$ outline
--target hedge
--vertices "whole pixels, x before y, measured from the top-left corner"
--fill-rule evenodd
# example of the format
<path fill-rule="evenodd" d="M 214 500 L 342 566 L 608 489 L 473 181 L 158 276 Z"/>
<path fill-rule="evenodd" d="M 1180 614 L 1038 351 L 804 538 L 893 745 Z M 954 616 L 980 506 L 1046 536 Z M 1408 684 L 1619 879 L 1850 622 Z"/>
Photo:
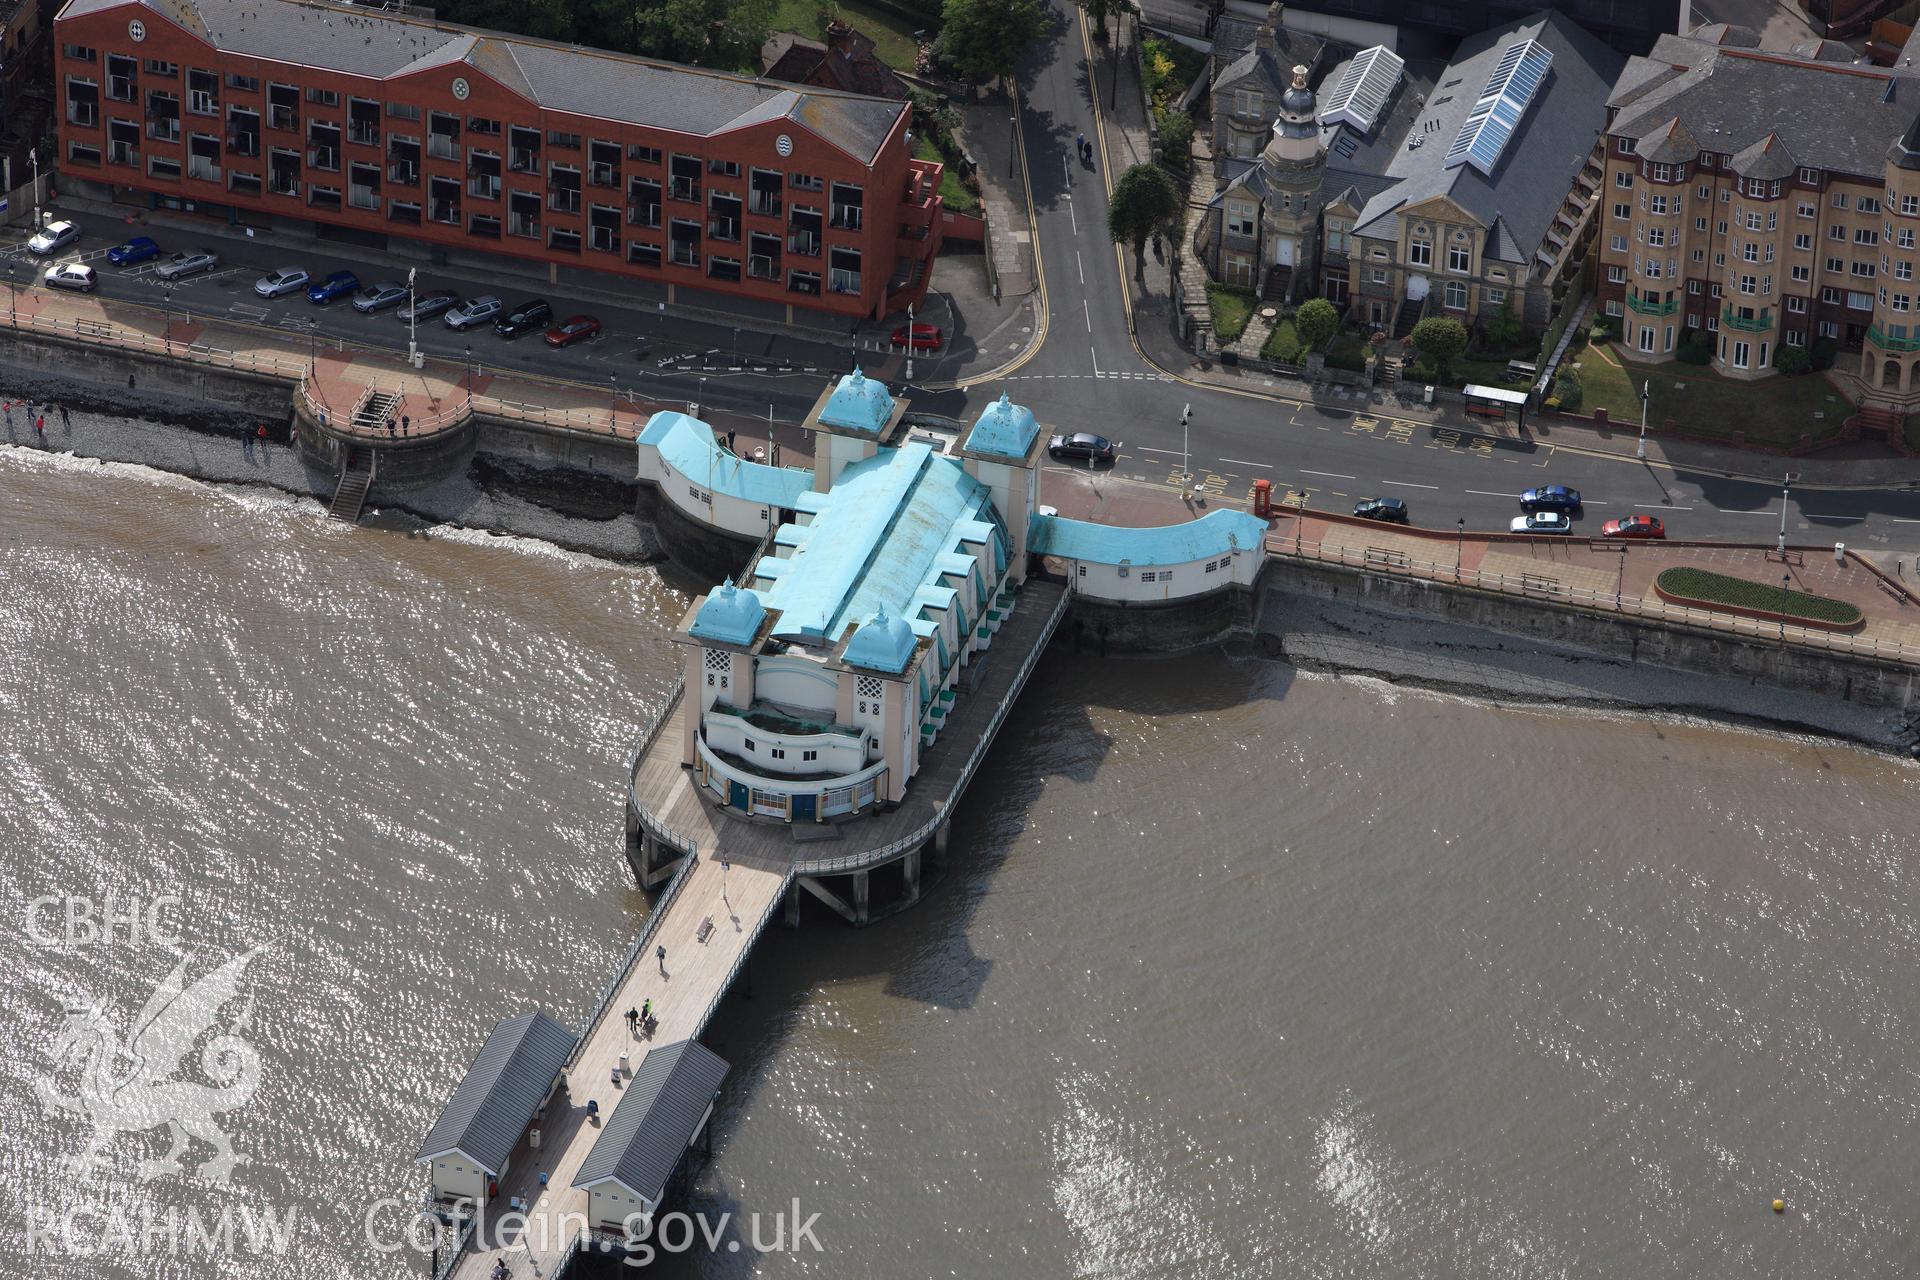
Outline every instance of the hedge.
<path fill-rule="evenodd" d="M 1784 611 L 1789 618 L 1802 618 L 1845 626 L 1858 624 L 1865 615 L 1855 606 L 1845 602 L 1691 567 L 1676 567 L 1661 571 L 1655 582 L 1660 589 L 1673 595 L 1712 604 L 1719 604 L 1777 615 Z"/>

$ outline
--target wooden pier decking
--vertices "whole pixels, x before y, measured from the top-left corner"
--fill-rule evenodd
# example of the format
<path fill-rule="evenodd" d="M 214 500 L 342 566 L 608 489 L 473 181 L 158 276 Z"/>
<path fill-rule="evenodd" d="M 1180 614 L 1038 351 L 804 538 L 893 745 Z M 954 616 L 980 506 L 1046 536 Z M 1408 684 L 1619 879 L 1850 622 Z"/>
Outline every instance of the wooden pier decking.
<path fill-rule="evenodd" d="M 780 901 L 790 873 L 783 869 L 735 861 L 725 870 L 717 859 L 702 857 L 689 863 L 670 901 L 663 899 L 649 936 L 569 1067 L 565 1084 L 539 1123 L 543 1130 L 541 1150 L 529 1150 L 524 1138 L 511 1158 L 511 1167 L 487 1213 L 495 1221 L 518 1200 L 526 1204 L 527 1229 L 498 1248 L 489 1223 L 486 1241 L 476 1238 L 458 1259 L 451 1274 L 459 1280 L 488 1280 L 502 1259 L 515 1280 L 553 1279 L 588 1221 L 588 1194 L 570 1184 L 622 1094 L 610 1082 L 624 1052 L 635 1069 L 649 1047 L 698 1037 Z M 651 998 L 657 1025 L 649 1039 L 630 1035 L 624 1013 Z M 587 1100 L 599 1102 L 599 1124 L 588 1121 Z M 704 943 L 696 938 L 706 920 L 714 924 Z M 666 947 L 665 979 L 654 947 Z M 538 1185 L 544 1171 L 549 1185 Z"/>

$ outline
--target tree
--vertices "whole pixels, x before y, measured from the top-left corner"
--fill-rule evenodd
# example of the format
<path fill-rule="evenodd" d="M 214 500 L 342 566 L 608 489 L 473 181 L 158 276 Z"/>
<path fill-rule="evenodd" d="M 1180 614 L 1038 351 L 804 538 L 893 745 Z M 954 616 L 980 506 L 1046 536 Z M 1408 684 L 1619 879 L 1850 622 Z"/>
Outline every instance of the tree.
<path fill-rule="evenodd" d="M 1487 321 L 1487 339 L 1496 352 L 1505 353 L 1514 348 L 1519 342 L 1524 331 L 1519 317 L 1513 307 L 1509 297 Z"/>
<path fill-rule="evenodd" d="M 1577 368 L 1573 366 L 1566 366 L 1561 369 L 1556 378 L 1554 385 L 1554 396 L 1561 410 L 1571 412 L 1579 409 L 1583 398 L 1583 384 Z"/>
<path fill-rule="evenodd" d="M 1450 380 L 1452 363 L 1466 351 L 1468 338 L 1464 325 L 1456 319 L 1436 316 L 1421 320 L 1414 328 L 1410 336 L 1413 346 L 1433 369 L 1437 379 L 1444 382 Z"/>
<path fill-rule="evenodd" d="M 1108 21 L 1109 17 L 1120 18 L 1133 14 L 1137 9 L 1132 0 L 1076 0 L 1077 5 L 1094 21 L 1094 39 L 1103 42 L 1108 38 Z"/>
<path fill-rule="evenodd" d="M 1132 165 L 1119 177 L 1109 204 L 1108 227 L 1111 238 L 1117 243 L 1131 243 L 1136 256 L 1136 282 L 1143 279 L 1145 245 L 1149 236 L 1164 230 L 1170 233 L 1184 209 L 1184 198 L 1165 170 L 1150 162 Z"/>
<path fill-rule="evenodd" d="M 1811 354 L 1803 347 L 1781 346 L 1774 357 L 1774 364 L 1781 374 L 1788 376 L 1799 376 L 1812 371 L 1813 361 Z"/>
<path fill-rule="evenodd" d="M 943 26 L 936 45 L 938 53 L 966 75 L 983 82 L 1013 76 L 1020 58 L 1029 46 L 1040 43 L 1047 30 L 1047 16 L 1038 0 L 946 0 L 943 10 Z"/>
<path fill-rule="evenodd" d="M 1313 298 L 1303 303 L 1295 314 L 1294 321 L 1295 329 L 1303 345 L 1310 350 L 1319 350 L 1339 330 L 1339 315 L 1333 304 L 1324 298 Z"/>
<path fill-rule="evenodd" d="M 1164 162 L 1184 171 L 1190 168 L 1192 157 L 1192 145 L 1194 126 L 1191 116 L 1183 112 L 1175 112 L 1167 115 L 1160 122 L 1161 155 Z"/>

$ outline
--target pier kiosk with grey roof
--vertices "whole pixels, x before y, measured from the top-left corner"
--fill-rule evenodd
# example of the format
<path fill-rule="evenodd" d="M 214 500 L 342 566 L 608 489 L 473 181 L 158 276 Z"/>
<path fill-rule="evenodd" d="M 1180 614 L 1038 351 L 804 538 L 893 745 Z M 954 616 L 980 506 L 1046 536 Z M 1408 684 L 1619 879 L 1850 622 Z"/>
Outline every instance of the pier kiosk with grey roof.
<path fill-rule="evenodd" d="M 638 1218 L 650 1219 L 694 1170 L 688 1154 L 700 1143 L 710 1152 L 710 1123 L 714 1102 L 729 1069 L 728 1063 L 695 1041 L 685 1040 L 648 1051 L 623 1090 L 619 1103 L 576 1174 L 571 1185 L 589 1192 L 589 1219 L 594 1230 L 616 1240 L 626 1237 L 626 1224 Z"/>
<path fill-rule="evenodd" d="M 431 1192 L 437 1202 L 467 1201 L 476 1206 L 485 1202 L 489 1182 L 505 1174 L 514 1151 L 559 1082 L 560 1075 L 577 1042 L 577 1036 L 543 1013 L 534 1011 L 501 1021 L 495 1026 L 421 1146 L 416 1161 L 431 1165 Z"/>

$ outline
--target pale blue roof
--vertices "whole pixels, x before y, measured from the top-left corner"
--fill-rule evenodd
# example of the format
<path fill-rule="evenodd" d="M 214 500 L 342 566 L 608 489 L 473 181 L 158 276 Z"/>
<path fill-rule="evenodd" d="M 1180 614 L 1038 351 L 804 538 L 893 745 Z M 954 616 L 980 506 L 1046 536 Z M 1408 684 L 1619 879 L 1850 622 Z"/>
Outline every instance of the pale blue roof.
<path fill-rule="evenodd" d="M 729 577 L 722 586 L 710 594 L 700 608 L 690 629 L 692 636 L 735 645 L 749 645 L 754 640 L 765 617 L 765 608 L 755 591 L 736 587 Z"/>
<path fill-rule="evenodd" d="M 768 507 L 793 507 L 812 486 L 812 470 L 772 466 L 736 457 L 720 446 L 708 424 L 680 412 L 664 411 L 652 415 L 639 437 L 639 444 L 656 448 L 662 460 L 683 476 L 720 494 Z"/>
<path fill-rule="evenodd" d="M 842 429 L 878 433 L 886 426 L 894 410 L 894 399 L 881 381 L 866 377 L 857 367 L 853 372 L 842 377 L 821 413 L 819 421 L 824 425 Z"/>
<path fill-rule="evenodd" d="M 914 442 L 897 449 L 885 449 L 846 468 L 830 493 L 823 495 L 785 569 L 766 577 L 765 605 L 780 612 L 776 636 L 832 644 L 856 625 L 883 615 L 911 624 L 914 620 L 914 598 L 923 585 L 938 584 L 942 574 L 965 572 L 974 562 L 956 550 L 978 521 L 994 524 L 993 540 L 1002 541 L 988 491 L 954 460 L 937 454 L 927 442 Z M 775 545 L 784 543 L 786 530 L 780 531 Z"/>
<path fill-rule="evenodd" d="M 1028 545 L 1033 552 L 1092 563 L 1116 565 L 1124 560 L 1135 566 L 1177 565 L 1207 560 L 1234 550 L 1255 551 L 1262 546 L 1268 523 L 1242 511 L 1218 509 L 1196 520 L 1175 525 L 1135 528 L 1099 524 L 1042 514 L 1033 518 Z"/>
<path fill-rule="evenodd" d="M 843 660 L 850 665 L 897 674 L 905 670 L 916 646 L 916 638 L 912 627 L 900 617 L 888 615 L 884 610 L 858 628 L 842 653 Z"/>
<path fill-rule="evenodd" d="M 1039 424 L 1028 409 L 1012 403 L 1004 392 L 1001 397 L 982 412 L 967 439 L 965 447 L 968 451 L 1024 459 L 1039 431 Z"/>

